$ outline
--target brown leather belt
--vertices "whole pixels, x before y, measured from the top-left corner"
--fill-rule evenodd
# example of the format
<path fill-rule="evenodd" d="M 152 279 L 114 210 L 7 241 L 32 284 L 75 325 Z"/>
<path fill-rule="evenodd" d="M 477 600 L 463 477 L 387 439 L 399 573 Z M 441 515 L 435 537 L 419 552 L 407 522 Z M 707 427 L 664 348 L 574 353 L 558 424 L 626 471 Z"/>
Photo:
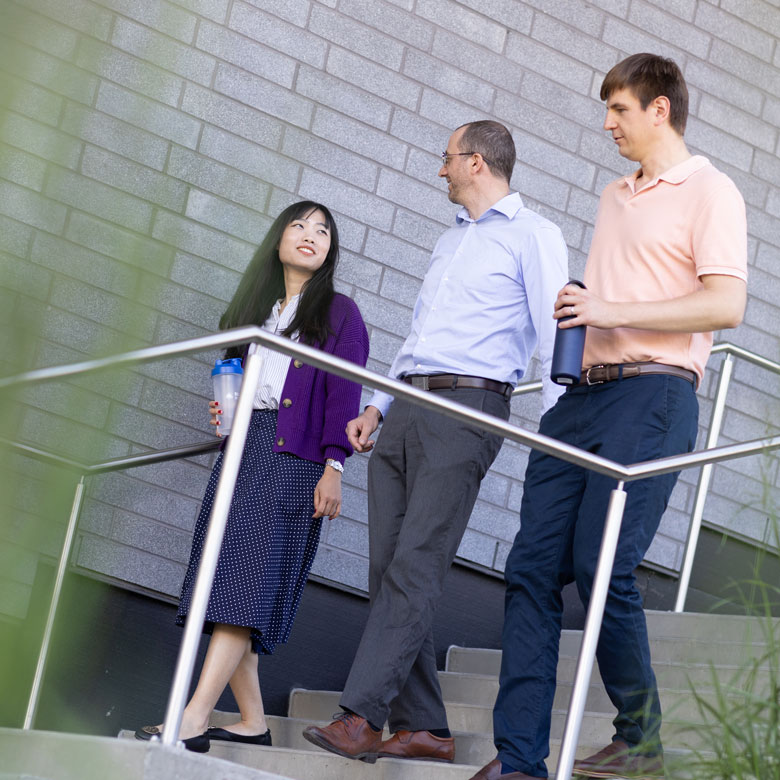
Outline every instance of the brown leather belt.
<path fill-rule="evenodd" d="M 473 388 L 489 390 L 504 395 L 507 399 L 512 395 L 513 387 L 510 383 L 503 383 L 493 380 L 479 377 L 449 374 L 438 374 L 436 375 L 405 375 L 401 380 L 419 389 L 428 390 L 466 388 Z"/>
<path fill-rule="evenodd" d="M 593 366 L 582 372 L 580 380 L 575 386 L 590 385 L 595 385 L 622 379 L 651 374 L 663 374 L 670 375 L 687 380 L 693 384 L 695 389 L 697 382 L 697 375 L 692 371 L 676 366 L 652 362 L 614 364 Z"/>

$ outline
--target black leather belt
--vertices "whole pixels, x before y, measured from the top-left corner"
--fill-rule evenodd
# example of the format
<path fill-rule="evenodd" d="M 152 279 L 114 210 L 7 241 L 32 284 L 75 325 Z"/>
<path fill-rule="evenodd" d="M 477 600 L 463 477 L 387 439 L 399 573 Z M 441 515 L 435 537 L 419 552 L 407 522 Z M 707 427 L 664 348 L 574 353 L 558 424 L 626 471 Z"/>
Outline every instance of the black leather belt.
<path fill-rule="evenodd" d="M 675 376 L 690 381 L 696 388 L 697 380 L 697 375 L 692 371 L 676 366 L 652 362 L 614 364 L 593 366 L 582 372 L 580 380 L 575 386 L 594 385 L 642 375 L 655 374 L 662 374 Z"/>
<path fill-rule="evenodd" d="M 508 383 L 503 383 L 493 380 L 479 377 L 449 374 L 438 374 L 434 375 L 405 375 L 401 380 L 419 389 L 428 390 L 466 388 L 484 389 L 504 395 L 507 399 L 511 397 L 513 386 Z"/>

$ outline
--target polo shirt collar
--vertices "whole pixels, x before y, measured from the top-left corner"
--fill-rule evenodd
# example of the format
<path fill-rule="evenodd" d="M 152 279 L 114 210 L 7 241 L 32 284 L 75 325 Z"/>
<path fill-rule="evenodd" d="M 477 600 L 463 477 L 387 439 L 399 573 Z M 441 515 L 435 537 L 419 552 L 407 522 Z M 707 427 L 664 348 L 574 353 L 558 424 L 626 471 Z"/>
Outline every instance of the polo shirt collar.
<path fill-rule="evenodd" d="M 653 180 L 641 188 L 641 192 L 653 187 L 660 181 L 665 181 L 671 184 L 679 184 L 683 182 L 694 173 L 706 166 L 710 164 L 706 157 L 699 155 L 695 155 L 676 165 L 662 173 Z M 636 180 L 641 170 L 640 169 L 630 176 L 625 178 L 624 181 L 632 193 L 636 194 Z"/>
<path fill-rule="evenodd" d="M 482 220 L 493 212 L 499 213 L 511 219 L 525 206 L 518 192 L 514 192 L 507 195 L 491 206 L 479 219 Z M 475 222 L 470 216 L 466 208 L 462 207 L 458 212 L 456 216 L 456 223 L 460 225 L 464 222 Z"/>

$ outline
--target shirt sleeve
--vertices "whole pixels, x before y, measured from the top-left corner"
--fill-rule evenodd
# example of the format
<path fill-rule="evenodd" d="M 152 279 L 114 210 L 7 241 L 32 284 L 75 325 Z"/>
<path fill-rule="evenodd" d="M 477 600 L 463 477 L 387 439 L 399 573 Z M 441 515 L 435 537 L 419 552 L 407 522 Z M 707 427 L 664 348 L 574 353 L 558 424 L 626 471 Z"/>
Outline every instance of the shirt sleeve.
<path fill-rule="evenodd" d="M 522 256 L 523 276 L 531 320 L 537 336 L 537 347 L 542 369 L 543 390 L 542 394 L 543 412 L 552 407 L 564 388 L 552 382 L 550 376 L 553 349 L 557 322 L 553 317 L 554 305 L 558 292 L 568 282 L 568 255 L 566 245 L 559 230 L 553 226 L 537 228 L 530 236 Z"/>
<path fill-rule="evenodd" d="M 385 392 L 377 389 L 372 396 L 368 404 L 377 408 L 380 412 L 383 418 L 385 417 L 394 400 L 394 396 Z M 392 363 L 388 372 L 388 376 L 393 379 L 397 379 L 399 374 L 399 364 L 403 346 L 396 355 Z M 419 295 L 418 300 L 415 306 L 415 315 L 419 305 Z M 413 318 L 412 330 L 414 330 L 414 320 Z"/>
<path fill-rule="evenodd" d="M 729 275 L 747 282 L 747 227 L 744 201 L 736 186 L 728 179 L 724 178 L 722 185 L 713 190 L 707 202 L 698 215 L 693 233 L 693 255 L 696 266 L 697 276 L 712 275 Z"/>
<path fill-rule="evenodd" d="M 382 391 L 375 391 L 368 404 L 377 408 L 381 414 L 383 419 L 385 417 L 394 400 L 394 397 Z"/>

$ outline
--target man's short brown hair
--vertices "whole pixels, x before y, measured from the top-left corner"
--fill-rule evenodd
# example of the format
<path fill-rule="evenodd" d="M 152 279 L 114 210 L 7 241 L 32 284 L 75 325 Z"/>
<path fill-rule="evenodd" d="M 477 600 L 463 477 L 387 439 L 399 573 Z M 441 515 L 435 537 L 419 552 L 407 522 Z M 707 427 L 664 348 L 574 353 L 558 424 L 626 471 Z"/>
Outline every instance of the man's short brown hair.
<path fill-rule="evenodd" d="M 601 99 L 606 101 L 612 93 L 622 89 L 629 89 L 639 101 L 643 111 L 656 97 L 666 96 L 670 103 L 670 112 L 669 119 L 671 127 L 682 136 L 686 127 L 688 112 L 688 91 L 683 75 L 674 60 L 647 53 L 638 53 L 630 56 L 613 67 L 607 74 L 601 86 L 600 95 Z"/>
<path fill-rule="evenodd" d="M 463 151 L 479 153 L 493 174 L 504 179 L 509 183 L 516 160 L 516 151 L 514 142 L 510 132 L 503 124 L 492 120 L 479 120 L 460 126 L 466 129 L 458 142 L 460 147 Z"/>

